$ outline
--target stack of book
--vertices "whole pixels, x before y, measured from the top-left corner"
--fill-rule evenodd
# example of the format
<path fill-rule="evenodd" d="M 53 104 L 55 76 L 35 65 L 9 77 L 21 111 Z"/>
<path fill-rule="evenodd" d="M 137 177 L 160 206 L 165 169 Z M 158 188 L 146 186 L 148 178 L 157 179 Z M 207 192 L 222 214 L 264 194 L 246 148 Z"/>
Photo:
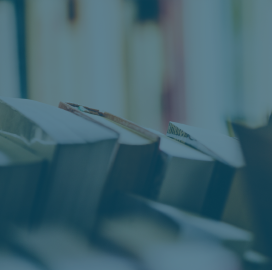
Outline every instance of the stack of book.
<path fill-rule="evenodd" d="M 16 269 L 16 264 L 29 269 L 82 269 L 93 267 L 101 269 L 178 269 L 203 269 L 203 263 L 209 269 L 242 269 L 241 262 L 246 265 L 267 266 L 268 259 L 252 251 L 253 237 L 252 233 L 221 221 L 224 210 L 230 199 L 229 195 L 237 172 L 245 167 L 242 151 L 237 139 L 206 130 L 170 122 L 166 136 L 152 129 L 147 129 L 112 114 L 72 103 L 60 102 L 59 108 L 31 100 L 8 98 L 0 98 L 0 171 L 1 177 L 0 216 L 1 220 L 0 243 L 3 247 L 0 253 L 0 264 L 6 264 L 8 269 Z"/>

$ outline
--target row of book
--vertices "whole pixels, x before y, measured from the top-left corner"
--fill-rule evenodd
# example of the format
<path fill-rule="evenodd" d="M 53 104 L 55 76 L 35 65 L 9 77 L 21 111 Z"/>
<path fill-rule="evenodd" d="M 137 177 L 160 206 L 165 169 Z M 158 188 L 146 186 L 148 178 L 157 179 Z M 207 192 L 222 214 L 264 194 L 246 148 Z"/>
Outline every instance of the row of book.
<path fill-rule="evenodd" d="M 238 115 L 244 118 L 253 125 L 263 124 L 270 107 L 270 91 L 271 79 L 268 72 L 271 64 L 271 52 L 270 17 L 271 5 L 268 1 L 260 2 L 239 0 L 232 2 L 210 0 L 204 4 L 178 0 L 144 1 L 122 0 L 108 1 L 75 1 L 74 21 L 69 20 L 67 1 L 53 2 L 28 0 L 26 13 L 27 21 L 27 64 L 29 88 L 28 98 L 55 105 L 62 99 L 82 103 L 87 96 L 91 106 L 107 109 L 119 116 L 127 118 L 142 125 L 165 131 L 169 121 L 183 122 L 200 127 L 210 128 L 227 133 L 225 122 L 226 118 Z M 104 99 L 105 94 L 112 98 L 112 103 Z M 36 67 L 42 67 L 42 72 Z"/>
<path fill-rule="evenodd" d="M 66 257 L 71 251 L 51 252 L 52 246 L 78 243 L 80 252 L 87 252 L 83 242 L 90 239 L 99 246 L 111 250 L 130 261 L 150 265 L 150 269 L 177 269 L 163 267 L 162 262 L 169 260 L 168 256 L 163 256 L 164 251 L 173 254 L 174 265 L 183 266 L 184 258 L 179 261 L 178 251 L 182 248 L 192 256 L 188 263 L 193 263 L 195 251 L 201 252 L 212 250 L 209 256 L 217 250 L 222 258 L 230 256 L 231 268 L 238 258 L 258 265 L 267 263 L 266 258 L 254 259 L 258 255 L 245 257 L 251 249 L 253 239 L 251 233 L 220 221 L 232 192 L 232 180 L 245 164 L 238 140 L 224 135 L 170 121 L 167 136 L 153 130 L 149 130 L 109 113 L 72 103 L 60 103 L 59 108 L 35 101 L 23 99 L 1 98 L 0 104 L 1 174 L 1 208 L 0 215 L 3 226 L 0 235 L 14 235 L 0 241 L 22 250 L 34 261 L 41 265 L 48 263 L 57 264 L 55 256 Z M 76 235 L 68 233 L 65 237 L 65 230 L 72 230 Z M 224 252 L 225 247 L 232 252 L 231 256 Z M 57 234 L 67 240 L 58 240 Z M 194 253 L 189 252 L 193 244 Z M 36 232 L 28 235 L 28 230 Z M 55 266 L 51 269 L 64 269 L 60 268 Z M 157 260 L 158 255 L 162 261 Z"/>
<path fill-rule="evenodd" d="M 65 110 L 29 100 L 2 98 L 1 109 L 2 116 L 1 127 L 3 139 L 12 140 L 36 154 L 43 161 L 37 162 L 44 177 L 39 184 L 39 173 L 35 177 L 29 177 L 41 191 L 40 198 L 44 207 L 38 204 L 51 219 L 56 217 L 69 221 L 76 220 L 86 228 L 90 228 L 94 218 L 89 217 L 89 221 L 82 221 L 86 218 L 88 211 L 94 214 L 103 192 L 108 195 L 115 190 L 120 190 L 144 196 L 217 219 L 221 217 L 235 170 L 241 168 L 244 164 L 237 140 L 223 135 L 213 135 L 192 127 L 170 122 L 167 136 L 155 131 L 145 129 L 130 122 L 108 113 L 104 113 L 74 104 L 60 103 L 60 107 Z M 69 205 L 74 209 L 68 213 L 63 209 Z M 43 195 L 50 199 L 46 204 Z M 95 208 L 84 209 L 83 205 Z M 34 198 L 34 194 L 29 194 L 29 198 Z M 184 144 L 175 141 L 180 139 Z M 80 194 L 80 199 L 75 194 Z M 191 147 L 201 150 L 200 152 Z M 63 110 L 73 112 L 68 113 Z"/>
<path fill-rule="evenodd" d="M 1 18 L 3 26 L 0 30 L 1 39 L 0 50 L 0 93 L 4 96 L 29 98 L 54 105 L 60 100 L 73 100 L 80 103 L 88 97 L 91 106 L 110 109 L 113 113 L 158 130 L 164 130 L 170 120 L 218 130 L 227 133 L 225 119 L 237 114 L 253 125 L 263 124 L 271 107 L 270 102 L 271 76 L 267 71 L 271 69 L 271 57 L 270 12 L 272 7 L 269 1 L 256 2 L 239 0 L 231 2 L 209 0 L 205 5 L 188 1 L 171 0 L 137 1 L 131 0 L 57 1 L 38 1 L 28 0 L 21 4 L 25 8 L 17 8 L 17 1 L 1 1 Z M 105 100 L 104 95 L 110 96 L 111 102 Z M 23 17 L 25 17 L 25 34 L 20 27 L 24 28 Z M 195 107 L 203 113 L 196 112 Z"/>

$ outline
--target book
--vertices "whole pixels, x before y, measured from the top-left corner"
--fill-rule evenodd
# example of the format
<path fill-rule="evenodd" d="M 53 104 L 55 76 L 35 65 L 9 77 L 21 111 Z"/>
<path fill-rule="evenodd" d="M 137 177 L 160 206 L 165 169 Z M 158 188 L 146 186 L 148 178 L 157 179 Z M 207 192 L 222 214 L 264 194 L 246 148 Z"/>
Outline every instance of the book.
<path fill-rule="evenodd" d="M 253 217 L 250 205 L 250 200 L 247 188 L 247 177 L 246 166 L 241 169 L 237 170 L 233 179 L 233 182 L 230 189 L 228 198 L 222 216 L 222 221 L 226 222 L 235 226 L 245 229 L 249 231 L 254 231 L 253 224 L 254 217 Z"/>
<path fill-rule="evenodd" d="M 49 165 L 43 180 L 39 185 L 37 200 L 35 203 L 35 214 L 33 217 L 39 223 L 43 222 L 50 223 L 64 223 L 68 225 L 73 226 L 85 232 L 89 232 L 95 220 L 97 208 L 99 204 L 101 194 L 105 184 L 107 173 L 116 152 L 116 145 L 119 135 L 115 132 L 95 123 L 90 123 L 70 113 L 53 106 L 30 100 L 7 98 L 0 98 L 0 111 L 1 115 L 0 124 L 0 134 L 5 137 L 28 149 L 48 161 Z"/>
<path fill-rule="evenodd" d="M 162 111 L 161 105 L 162 101 L 162 96 L 164 72 L 164 48 L 162 30 L 158 22 L 160 15 L 160 7 L 158 1 L 151 1 L 145 2 L 139 1 L 135 1 L 135 18 L 133 23 L 127 29 L 127 86 L 128 118 L 132 121 L 144 126 L 148 126 L 160 130 L 162 129 L 162 123 L 161 119 Z"/>
<path fill-rule="evenodd" d="M 158 153 L 152 190 L 151 198 L 157 201 L 177 207 L 181 209 L 201 214 L 203 209 L 210 185 L 210 182 L 215 162 L 213 158 L 194 149 L 186 145 L 180 143 L 172 139 L 157 131 L 151 129 L 147 129 L 160 137 L 159 153 Z"/>
<path fill-rule="evenodd" d="M 232 179 L 234 178 L 236 171 L 243 168 L 245 164 L 239 141 L 235 138 L 230 137 L 222 134 L 204 129 L 190 126 L 178 123 L 170 122 L 167 132 L 167 136 L 173 139 L 190 146 L 210 156 L 216 160 L 211 181 L 211 187 L 207 196 L 207 200 L 203 208 L 203 214 L 213 218 L 220 219 L 224 210 L 232 184 Z"/>
<path fill-rule="evenodd" d="M 250 210 L 252 215 L 252 228 L 256 237 L 255 250 L 271 258 L 272 254 L 272 246 L 270 240 L 272 236 L 271 231 L 272 222 L 271 215 L 271 208 L 270 203 L 272 188 L 271 182 L 272 170 L 271 165 L 272 137 L 272 130 L 271 126 L 267 126 L 255 129 L 249 128 L 238 124 L 234 124 L 234 131 L 239 137 L 247 165 L 246 170 L 246 176 L 245 189 L 248 193 Z"/>
<path fill-rule="evenodd" d="M 0 2 L 0 23 L 2 26 L 0 30 L 0 37 L 2 42 L 0 44 L 0 56 L 1 60 L 0 67 L 0 95 L 3 96 L 16 97 L 20 97 L 20 90 L 21 85 L 20 78 L 20 55 L 18 55 L 18 43 L 20 42 L 18 32 L 19 30 L 16 24 L 16 3 L 8 2 Z"/>
<path fill-rule="evenodd" d="M 0 216 L 1 222 L 11 222 L 11 223 L 23 226 L 27 226 L 31 225 L 31 218 L 33 210 L 33 206 L 35 202 L 36 194 L 40 181 L 41 181 L 47 165 L 44 159 L 34 154 L 13 142 L 0 135 Z"/>
<path fill-rule="evenodd" d="M 171 138 L 175 139 L 209 155 L 215 159 L 230 166 L 238 168 L 244 166 L 244 161 L 238 138 L 230 137 L 226 135 L 201 128 L 195 127 L 173 122 L 169 122 L 169 126 L 167 132 L 167 136 Z"/>
<path fill-rule="evenodd" d="M 123 64 L 124 44 L 123 16 L 123 1 L 110 1 L 106 0 L 96 1 L 84 1 L 70 0 L 68 1 L 26 1 L 26 42 L 28 81 L 28 97 L 34 100 L 57 106 L 60 100 L 73 100 L 78 103 L 82 103 L 88 100 L 90 106 L 97 106 L 109 109 L 116 114 L 125 117 L 126 113 L 125 68 Z"/>
<path fill-rule="evenodd" d="M 171 251 L 180 255 L 180 250 L 184 248 L 184 251 L 189 250 L 193 251 L 187 260 L 195 260 L 198 253 L 199 248 L 204 247 L 208 249 L 214 246 L 213 252 L 222 248 L 227 249 L 240 256 L 250 249 L 252 243 L 253 237 L 251 233 L 225 223 L 197 216 L 187 212 L 182 211 L 174 207 L 141 198 L 137 196 L 127 195 L 122 196 L 118 195 L 116 198 L 113 212 L 102 220 L 98 232 L 99 236 L 104 238 L 130 252 L 145 262 L 155 261 L 158 260 L 158 256 L 163 256 L 166 261 L 166 254 L 171 254 Z M 183 265 L 184 259 L 175 262 L 174 266 Z M 165 252 L 155 254 L 160 250 Z"/>
<path fill-rule="evenodd" d="M 223 119 L 233 112 L 241 105 L 239 93 L 242 85 L 235 86 L 236 81 L 240 80 L 241 71 L 236 70 L 241 66 L 239 62 L 234 64 L 234 59 L 240 59 L 242 52 L 238 51 L 236 55 L 235 49 L 241 44 L 233 45 L 236 41 L 232 31 L 233 27 L 232 18 L 235 18 L 235 24 L 237 19 L 237 13 L 233 11 L 239 1 L 232 2 L 210 1 L 206 2 L 192 1 L 182 1 L 178 10 L 178 29 L 182 34 L 182 47 L 183 53 L 182 62 L 177 65 L 178 74 L 184 73 L 184 80 L 186 108 L 183 122 L 196 126 L 215 129 L 220 132 L 227 134 L 227 129 Z M 184 97 L 180 96 L 178 102 L 182 104 Z M 179 122 L 172 118 L 171 121 Z"/>
<path fill-rule="evenodd" d="M 181 31 L 184 27 L 183 23 L 184 17 L 182 13 L 184 2 L 177 0 L 171 1 L 163 1 L 160 3 L 161 7 L 160 22 L 162 30 L 164 43 L 164 77 L 163 86 L 162 105 L 163 131 L 167 129 L 169 121 L 182 122 L 186 121 L 187 114 L 188 110 L 187 105 L 188 102 L 185 84 L 185 61 L 184 45 L 185 43 L 183 39 L 184 31 Z"/>
<path fill-rule="evenodd" d="M 60 102 L 59 107 L 75 114 L 81 118 L 89 120 L 90 124 L 95 122 L 107 127 L 119 133 L 119 147 L 114 161 L 108 175 L 107 186 L 105 192 L 105 196 L 107 199 L 114 190 L 120 190 L 144 196 L 148 195 L 152 182 L 149 177 L 152 177 L 155 164 L 155 160 L 157 155 L 159 142 L 159 137 L 147 130 L 131 122 L 108 113 L 103 113 L 98 110 L 93 109 L 73 103 L 68 103 Z"/>
<path fill-rule="evenodd" d="M 237 107 L 244 118 L 247 125 L 249 125 L 255 128 L 265 125 L 267 113 L 271 110 L 271 94 L 270 90 L 272 86 L 271 76 L 266 71 L 272 69 L 272 54 L 270 49 L 272 45 L 272 40 L 270 34 L 270 29 L 269 25 L 271 21 L 270 11 L 272 6 L 270 1 L 237 1 L 236 6 L 236 16 L 240 16 L 235 20 L 236 28 L 236 45 L 237 50 L 235 58 L 237 62 L 235 65 L 236 70 L 235 73 L 240 74 L 239 79 L 239 85 L 237 85 L 235 90 L 237 99 Z"/>

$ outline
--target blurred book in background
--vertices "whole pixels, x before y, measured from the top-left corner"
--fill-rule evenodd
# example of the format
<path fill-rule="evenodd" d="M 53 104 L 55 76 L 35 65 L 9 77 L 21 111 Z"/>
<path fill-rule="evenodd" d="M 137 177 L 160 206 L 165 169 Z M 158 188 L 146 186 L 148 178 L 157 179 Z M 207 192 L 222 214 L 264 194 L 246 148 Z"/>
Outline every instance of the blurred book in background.
<path fill-rule="evenodd" d="M 271 50 L 272 42 L 271 24 L 272 20 L 271 15 L 272 5 L 271 1 L 251 1 L 237 1 L 236 5 L 237 27 L 239 32 L 240 38 L 239 50 L 240 56 L 239 60 L 241 61 L 239 74 L 242 81 L 241 89 L 237 89 L 237 92 L 242 91 L 241 97 L 239 101 L 240 115 L 241 113 L 247 124 L 254 127 L 264 125 L 267 119 L 267 115 L 271 113 L 272 95 L 272 78 L 270 74 L 272 67 L 272 54 Z"/>
<path fill-rule="evenodd" d="M 165 60 L 164 64 L 163 85 L 162 106 L 163 124 L 163 130 L 166 131 L 168 126 L 169 121 L 186 122 L 187 110 L 184 70 L 185 66 L 184 59 L 183 32 L 183 14 L 182 16 L 183 1 L 177 0 L 172 0 L 168 1 L 160 1 L 161 5 L 161 24 L 163 33 L 164 45 L 164 56 Z"/>
<path fill-rule="evenodd" d="M 272 5 L 269 1 L 223 1 L 207 0 L 205 3 L 187 0 L 110 0 L 61 0 L 0 1 L 1 22 L 0 63 L 0 94 L 10 96 L 19 96 L 57 105 L 59 100 L 73 101 L 94 108 L 104 109 L 144 126 L 165 132 L 169 120 L 212 129 L 228 134 L 225 120 L 239 117 L 250 126 L 261 126 L 266 120 L 266 116 L 271 110 L 271 90 L 272 80 L 270 74 L 272 61 L 270 25 Z"/>
<path fill-rule="evenodd" d="M 181 13 L 183 17 L 183 28 L 185 79 L 186 97 L 187 119 L 187 124 L 205 128 L 211 128 L 219 131 L 223 133 L 228 133 L 222 119 L 226 116 L 231 103 L 231 92 L 233 88 L 232 71 L 232 44 L 231 21 L 231 1 L 225 1 L 209 0 L 204 2 L 184 0 Z"/>
<path fill-rule="evenodd" d="M 122 5 L 122 0 L 101 0 L 97 1 L 79 0 L 62 1 L 46 0 L 39 1 L 27 0 L 27 35 L 29 83 L 29 98 L 58 106 L 59 100 L 75 101 L 94 107 L 105 108 L 121 116 L 125 116 L 125 108 L 126 104 L 124 88 L 123 56 Z"/>
<path fill-rule="evenodd" d="M 148 1 L 142 0 L 134 0 L 129 3 L 131 9 L 135 11 L 131 12 L 132 15 L 132 22 L 126 33 L 127 43 L 127 52 L 128 82 L 127 86 L 128 90 L 128 115 L 129 119 L 144 126 L 151 127 L 155 129 L 161 130 L 161 118 L 162 114 L 161 105 L 162 88 L 164 67 L 163 42 L 162 30 L 160 23 L 160 4 L 158 0 L 152 0 Z"/>
<path fill-rule="evenodd" d="M 0 1 L 0 96 L 20 97 L 20 85 L 19 66 L 17 38 L 17 34 L 16 19 L 15 8 L 13 2 L 9 1 Z"/>

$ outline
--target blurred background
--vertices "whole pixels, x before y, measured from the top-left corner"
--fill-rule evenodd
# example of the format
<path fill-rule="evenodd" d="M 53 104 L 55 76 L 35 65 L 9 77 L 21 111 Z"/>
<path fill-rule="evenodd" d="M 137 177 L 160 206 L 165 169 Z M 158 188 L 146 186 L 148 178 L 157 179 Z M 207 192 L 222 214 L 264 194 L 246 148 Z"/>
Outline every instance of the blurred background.
<path fill-rule="evenodd" d="M 272 0 L 81 0 L 0 0 L 0 95 L 4 96 L 29 98 L 57 106 L 60 101 L 70 101 L 115 114 L 128 119 L 146 127 L 154 128 L 165 133 L 169 121 L 180 122 L 228 133 L 226 122 L 237 117 L 252 126 L 262 125 L 266 122 L 272 106 Z"/>

